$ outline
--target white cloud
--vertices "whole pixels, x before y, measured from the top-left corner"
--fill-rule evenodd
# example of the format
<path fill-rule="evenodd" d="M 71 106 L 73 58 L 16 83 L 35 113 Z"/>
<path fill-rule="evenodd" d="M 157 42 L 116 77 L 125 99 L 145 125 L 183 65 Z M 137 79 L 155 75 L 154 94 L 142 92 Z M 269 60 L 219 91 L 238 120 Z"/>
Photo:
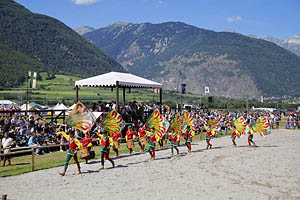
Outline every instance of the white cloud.
<path fill-rule="evenodd" d="M 240 16 L 234 16 L 227 18 L 227 21 L 230 23 L 238 22 L 242 20 L 242 17 Z"/>
<path fill-rule="evenodd" d="M 78 5 L 87 5 L 102 1 L 104 0 L 72 0 L 73 2 L 74 3 Z"/>

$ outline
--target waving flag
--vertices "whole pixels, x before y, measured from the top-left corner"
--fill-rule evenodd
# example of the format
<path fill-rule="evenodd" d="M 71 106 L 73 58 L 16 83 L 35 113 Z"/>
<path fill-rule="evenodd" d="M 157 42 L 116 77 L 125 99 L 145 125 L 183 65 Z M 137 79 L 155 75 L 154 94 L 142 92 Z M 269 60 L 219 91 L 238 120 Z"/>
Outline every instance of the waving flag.
<path fill-rule="evenodd" d="M 191 127 L 194 132 L 195 129 L 193 119 L 193 118 L 189 112 L 185 111 L 184 110 L 183 121 L 183 131 L 185 131 L 188 125 L 189 126 Z"/>
<path fill-rule="evenodd" d="M 168 130 L 170 126 L 170 122 L 165 118 L 166 117 L 160 116 L 163 117 L 163 122 L 164 132 L 161 134 L 165 135 Z"/>
<path fill-rule="evenodd" d="M 171 121 L 171 126 L 170 126 L 176 133 L 180 133 L 181 131 L 182 125 L 180 113 L 178 113 L 174 116 L 176 117 Z"/>
<path fill-rule="evenodd" d="M 151 127 L 149 128 L 154 128 L 161 137 L 166 133 L 170 125 L 170 123 L 159 113 L 158 109 L 155 109 L 151 115 L 148 119 L 146 126 Z"/>
<path fill-rule="evenodd" d="M 259 134 L 264 137 L 265 136 L 269 133 L 268 132 L 269 124 L 267 118 L 260 118 L 253 124 L 252 129 L 253 131 L 258 133 Z"/>
<path fill-rule="evenodd" d="M 83 103 L 79 102 L 78 102 L 66 119 L 67 125 L 74 127 L 79 130 L 83 131 L 85 133 L 89 131 L 90 131 L 96 120 L 96 118 L 94 115 Z"/>
<path fill-rule="evenodd" d="M 245 133 L 245 129 L 247 124 L 244 118 L 242 117 L 240 117 L 236 119 L 233 121 L 233 123 L 236 128 L 236 132 L 240 137 L 240 135 L 244 135 Z"/>
<path fill-rule="evenodd" d="M 100 125 L 101 126 L 106 130 L 112 135 L 116 134 L 117 133 L 122 131 L 126 124 L 122 117 L 117 111 L 113 109 L 103 120 Z"/>

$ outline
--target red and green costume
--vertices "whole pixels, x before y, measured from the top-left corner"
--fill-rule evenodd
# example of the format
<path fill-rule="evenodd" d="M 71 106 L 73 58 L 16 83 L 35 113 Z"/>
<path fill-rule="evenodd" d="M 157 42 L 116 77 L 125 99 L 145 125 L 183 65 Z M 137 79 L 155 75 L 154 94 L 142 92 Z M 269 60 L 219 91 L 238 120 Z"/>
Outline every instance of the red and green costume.
<path fill-rule="evenodd" d="M 231 132 L 231 137 L 233 145 L 236 146 L 236 142 L 235 142 L 237 135 L 237 130 L 234 128 L 230 126 L 228 128 Z"/>
<path fill-rule="evenodd" d="M 147 152 L 148 151 L 150 155 L 153 160 L 155 159 L 155 146 L 157 141 L 159 141 L 160 137 L 156 134 L 153 132 L 148 132 L 147 134 L 149 137 L 148 144 L 148 148 Z"/>
<path fill-rule="evenodd" d="M 110 157 L 109 156 L 110 148 L 110 144 L 111 146 L 113 142 L 112 137 L 111 139 L 108 135 L 104 136 L 106 135 L 102 135 L 99 133 L 97 133 L 100 138 L 100 146 L 101 160 L 102 170 L 104 167 L 104 159 L 109 160 L 112 164 L 114 168 L 114 163 Z"/>
<path fill-rule="evenodd" d="M 254 134 L 253 130 L 250 130 L 248 133 L 248 145 L 251 146 L 251 142 L 254 146 L 256 146 L 255 142 L 253 140 L 253 132 Z"/>
<path fill-rule="evenodd" d="M 178 147 L 180 139 L 180 137 L 177 133 L 173 132 L 175 133 L 170 133 L 169 135 L 169 139 L 171 143 L 171 153 L 173 154 L 174 149 L 173 151 L 174 147 L 177 152 L 178 155 L 179 151 L 177 147 Z"/>
<path fill-rule="evenodd" d="M 212 148 L 212 144 L 210 142 L 212 138 L 212 133 L 213 129 L 210 129 L 212 128 L 205 126 L 207 125 L 204 125 L 206 130 L 206 141 L 207 145 L 206 149 L 210 148 L 208 147 Z"/>
<path fill-rule="evenodd" d="M 193 137 L 192 134 L 192 130 L 190 129 L 189 131 L 188 128 L 183 136 L 185 140 L 185 144 L 187 147 L 189 152 L 191 152 L 191 148 L 192 138 Z"/>
<path fill-rule="evenodd" d="M 61 133 L 66 139 L 68 141 L 69 147 L 67 154 L 67 155 L 64 167 L 64 173 L 62 175 L 66 172 L 68 168 L 69 162 L 71 160 L 72 156 L 76 164 L 78 169 L 78 173 L 80 173 L 80 165 L 78 161 L 77 154 L 77 149 L 81 149 L 82 147 L 81 143 L 74 137 L 71 138 L 71 137 L 64 132 L 61 132 Z"/>

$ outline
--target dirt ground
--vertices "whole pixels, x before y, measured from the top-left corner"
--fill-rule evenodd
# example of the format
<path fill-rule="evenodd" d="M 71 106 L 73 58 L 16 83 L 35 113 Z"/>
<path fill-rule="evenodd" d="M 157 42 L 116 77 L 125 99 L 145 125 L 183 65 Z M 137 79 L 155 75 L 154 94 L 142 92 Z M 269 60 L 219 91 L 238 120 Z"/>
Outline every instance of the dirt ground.
<path fill-rule="evenodd" d="M 260 146 L 256 148 L 249 148 L 247 142 L 247 136 L 237 139 L 237 147 L 233 149 L 230 137 L 224 137 L 212 140 L 213 149 L 206 150 L 205 140 L 192 144 L 192 153 L 188 153 L 185 146 L 180 147 L 180 154 L 171 156 L 170 149 L 156 151 L 156 161 L 150 161 L 150 154 L 136 152 L 131 156 L 123 155 L 115 160 L 116 168 L 112 168 L 109 162 L 105 162 L 105 170 L 99 171 L 100 161 L 94 161 L 89 164 L 81 164 L 83 173 L 76 176 L 76 166 L 71 164 L 65 177 L 61 177 L 58 173 L 64 168 L 62 167 L 38 171 L 14 177 L 0 178 L 0 194 L 7 193 L 9 199 L 29 199 L 33 200 L 62 199 L 72 199 L 76 200 L 93 199 L 200 199 L 300 199 L 300 131 L 274 130 L 271 135 L 263 138 L 257 134 L 253 140 Z"/>

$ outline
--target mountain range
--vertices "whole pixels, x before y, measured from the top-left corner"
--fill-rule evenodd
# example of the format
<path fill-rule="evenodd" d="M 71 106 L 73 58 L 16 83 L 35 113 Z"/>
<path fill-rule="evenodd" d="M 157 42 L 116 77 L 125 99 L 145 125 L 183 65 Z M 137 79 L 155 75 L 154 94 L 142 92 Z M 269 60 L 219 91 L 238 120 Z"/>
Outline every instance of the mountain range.
<path fill-rule="evenodd" d="M 164 89 L 175 90 L 181 90 L 181 83 L 187 83 L 187 92 L 203 94 L 203 86 L 209 86 L 211 95 L 223 96 L 234 98 L 258 98 L 262 95 L 267 97 L 278 96 L 284 96 L 300 97 L 300 92 L 297 88 L 300 83 L 300 57 L 271 42 L 246 36 L 232 32 L 219 32 L 203 29 L 180 22 L 168 22 L 159 24 L 145 23 L 140 24 L 126 23 L 116 23 L 106 27 L 94 30 L 91 26 L 78 29 L 82 36 L 56 19 L 43 15 L 33 13 L 21 5 L 10 0 L 0 0 L 0 68 L 2 77 L 0 81 L 0 89 L 19 86 L 24 82 L 28 70 L 43 71 L 48 72 L 49 79 L 56 74 L 67 74 L 82 77 L 92 76 L 112 71 L 125 71 L 163 83 Z M 297 43 L 297 38 L 293 37 L 293 43 Z M 293 46 L 289 42 L 289 47 Z"/>
<path fill-rule="evenodd" d="M 289 51 L 299 56 L 300 58 L 300 37 L 298 36 L 292 36 L 287 38 L 283 40 L 280 39 L 272 36 L 271 35 L 264 38 L 260 38 L 259 36 L 253 35 L 249 35 L 249 37 L 252 37 L 258 39 L 263 39 L 267 41 L 271 42 L 279 46 L 284 48 Z"/>
<path fill-rule="evenodd" d="M 43 15 L 33 13 L 21 5 L 11 0 L 0 0 L 0 67 L 2 77 L 6 77 L 0 79 L 0 87 L 15 87 L 22 84 L 26 77 L 27 71 L 29 69 L 37 71 L 44 71 L 48 72 L 50 77 L 56 74 L 68 74 L 82 77 L 86 77 L 112 71 L 124 71 L 123 67 L 117 62 L 98 48 L 88 42 L 73 30 L 61 22 L 53 18 Z M 24 68 L 21 67 L 22 63 L 25 63 Z"/>
<path fill-rule="evenodd" d="M 145 23 L 140 24 L 126 23 L 118 23 L 83 34 L 84 38 L 92 43 L 117 60 L 129 72 L 163 83 L 165 89 L 176 90 L 180 90 L 182 82 L 187 84 L 187 91 L 194 93 L 203 93 L 203 86 L 209 86 L 211 95 L 223 96 L 233 98 L 259 98 L 261 95 L 270 97 L 275 96 L 300 96 L 300 91 L 296 89 L 300 83 L 300 57 L 271 42 L 242 35 L 242 34 L 231 32 L 219 32 L 203 29 L 180 22 L 168 22 L 159 24 Z"/>

